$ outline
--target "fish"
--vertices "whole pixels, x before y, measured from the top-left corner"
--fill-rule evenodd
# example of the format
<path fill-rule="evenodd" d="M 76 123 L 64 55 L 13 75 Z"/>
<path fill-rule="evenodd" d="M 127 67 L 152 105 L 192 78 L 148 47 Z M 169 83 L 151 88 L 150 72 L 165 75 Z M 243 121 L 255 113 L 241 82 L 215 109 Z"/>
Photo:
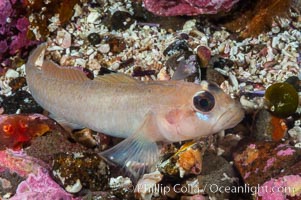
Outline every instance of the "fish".
<path fill-rule="evenodd" d="M 204 81 L 198 84 L 181 81 L 141 81 L 122 73 L 107 74 L 90 79 L 80 70 L 70 67 L 62 67 L 50 60 L 45 60 L 44 56 L 48 46 L 44 43 L 39 46 L 31 53 L 26 64 L 26 78 L 29 89 L 34 99 L 45 109 L 57 117 L 73 124 L 81 126 L 115 137 L 126 138 L 113 147 L 99 154 L 108 161 L 128 169 L 134 176 L 138 176 L 155 164 L 158 160 L 160 144 L 170 143 L 196 139 L 210 135 L 235 126 L 244 118 L 244 112 L 239 102 L 234 100 L 215 84 Z"/>
<path fill-rule="evenodd" d="M 16 114 L 8 115 L 4 114 L 0 116 L 0 149 L 10 148 L 14 150 L 20 150 L 24 144 L 28 143 L 34 138 L 40 136 L 44 134 L 50 130 L 50 126 L 47 124 L 46 117 L 42 115 L 38 114 L 27 115 L 25 114 Z"/>

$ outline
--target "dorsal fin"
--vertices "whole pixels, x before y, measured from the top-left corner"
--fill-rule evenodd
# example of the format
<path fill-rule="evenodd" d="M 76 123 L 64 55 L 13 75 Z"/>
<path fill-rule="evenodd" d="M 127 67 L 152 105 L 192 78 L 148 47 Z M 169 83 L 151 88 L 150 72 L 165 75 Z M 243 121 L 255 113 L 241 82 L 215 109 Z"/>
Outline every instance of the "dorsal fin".
<path fill-rule="evenodd" d="M 135 79 L 125 74 L 119 73 L 111 73 L 113 74 L 108 74 L 100 76 L 94 78 L 93 81 L 97 81 L 109 83 L 115 84 L 113 83 L 140 83 L 141 81 Z"/>
<path fill-rule="evenodd" d="M 42 70 L 43 74 L 54 78 L 57 79 L 63 80 L 82 81 L 90 80 L 85 74 L 84 72 L 79 70 L 79 69 L 67 67 L 61 67 L 55 63 L 51 61 L 47 60 L 45 60 L 42 66 Z"/>

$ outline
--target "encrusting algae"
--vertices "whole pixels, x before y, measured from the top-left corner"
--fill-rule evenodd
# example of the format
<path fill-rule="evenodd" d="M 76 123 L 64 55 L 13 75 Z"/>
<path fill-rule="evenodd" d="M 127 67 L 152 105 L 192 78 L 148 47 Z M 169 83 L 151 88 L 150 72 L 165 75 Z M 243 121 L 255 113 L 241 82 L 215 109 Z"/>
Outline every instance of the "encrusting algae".
<path fill-rule="evenodd" d="M 11 148 L 17 150 L 21 149 L 23 145 L 29 142 L 35 137 L 40 136 L 46 133 L 50 128 L 48 124 L 42 120 L 47 118 L 41 115 L 36 114 L 34 115 L 0 115 L 0 149 Z"/>

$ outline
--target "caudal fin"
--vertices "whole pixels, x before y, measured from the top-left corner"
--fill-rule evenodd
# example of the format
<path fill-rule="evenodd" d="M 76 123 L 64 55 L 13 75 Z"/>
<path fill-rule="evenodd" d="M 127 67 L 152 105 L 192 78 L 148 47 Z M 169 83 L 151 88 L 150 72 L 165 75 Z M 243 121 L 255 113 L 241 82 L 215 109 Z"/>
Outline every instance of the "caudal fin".
<path fill-rule="evenodd" d="M 44 56 L 46 48 L 47 48 L 47 44 L 45 43 L 41 43 L 43 44 L 40 44 L 37 48 L 32 51 L 30 55 L 26 64 L 26 69 L 29 68 L 31 68 L 37 66 L 42 66 L 44 60 Z"/>

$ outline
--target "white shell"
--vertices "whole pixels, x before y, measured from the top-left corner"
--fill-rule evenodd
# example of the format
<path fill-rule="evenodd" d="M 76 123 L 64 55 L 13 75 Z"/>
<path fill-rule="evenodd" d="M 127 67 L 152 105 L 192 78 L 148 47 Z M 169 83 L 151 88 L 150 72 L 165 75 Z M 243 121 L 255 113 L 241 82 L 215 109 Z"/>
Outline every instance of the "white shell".
<path fill-rule="evenodd" d="M 77 179 L 75 184 L 74 185 L 70 185 L 66 186 L 65 190 L 70 193 L 75 193 L 79 192 L 82 188 L 82 185 L 79 179 Z"/>

